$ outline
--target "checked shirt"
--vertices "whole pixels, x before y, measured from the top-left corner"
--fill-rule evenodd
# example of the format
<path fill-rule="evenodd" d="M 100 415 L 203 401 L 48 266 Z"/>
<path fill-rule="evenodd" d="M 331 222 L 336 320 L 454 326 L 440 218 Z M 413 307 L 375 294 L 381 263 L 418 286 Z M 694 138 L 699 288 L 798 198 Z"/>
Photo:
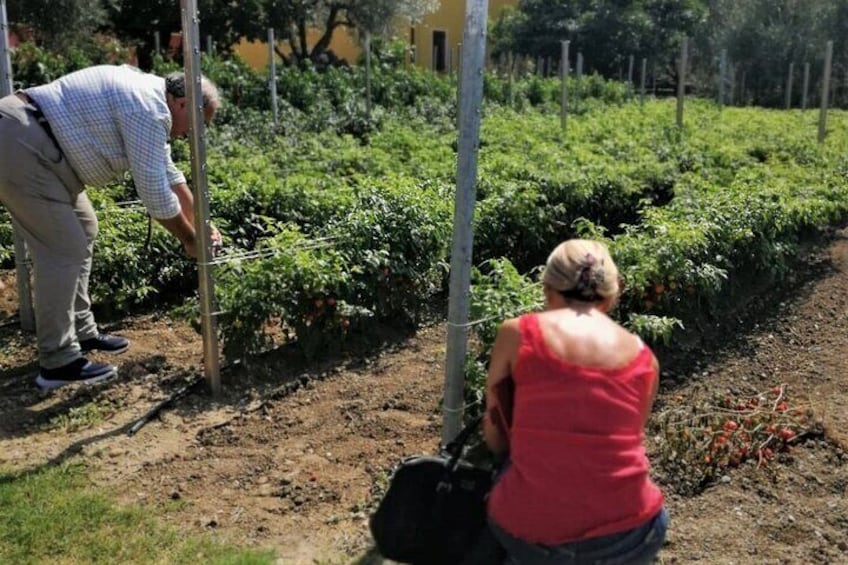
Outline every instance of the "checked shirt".
<path fill-rule="evenodd" d="M 84 184 L 99 187 L 119 178 L 127 171 L 131 172 L 139 197 L 153 218 L 162 219 L 173 218 L 180 213 L 179 201 L 171 189 L 172 185 L 185 183 L 185 178 L 172 161 L 169 142 L 172 119 L 166 101 L 164 78 L 144 73 L 132 67 L 100 65 L 73 72 L 45 85 L 27 89 L 26 94 L 32 98 L 44 114 L 65 156 Z"/>

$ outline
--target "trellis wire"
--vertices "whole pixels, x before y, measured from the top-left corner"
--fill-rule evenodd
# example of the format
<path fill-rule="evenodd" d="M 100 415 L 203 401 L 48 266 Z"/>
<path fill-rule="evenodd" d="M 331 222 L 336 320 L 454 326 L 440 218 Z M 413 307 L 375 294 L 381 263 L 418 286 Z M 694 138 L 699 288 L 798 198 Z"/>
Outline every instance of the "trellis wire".
<path fill-rule="evenodd" d="M 825 51 L 824 62 L 824 74 L 822 86 L 819 125 L 819 130 L 818 139 L 819 143 L 823 143 L 826 137 L 827 119 L 831 73 L 833 46 L 833 40 L 827 42 Z"/>
<path fill-rule="evenodd" d="M 205 263 L 209 266 L 222 265 L 230 263 L 275 257 L 282 253 L 283 250 L 279 248 L 267 247 L 269 248 L 256 249 L 242 252 L 228 253 L 225 252 L 218 255 L 213 259 Z M 284 250 L 307 250 L 325 248 L 332 246 L 330 242 L 336 237 L 328 237 L 315 239 L 300 245 L 289 246 Z"/>

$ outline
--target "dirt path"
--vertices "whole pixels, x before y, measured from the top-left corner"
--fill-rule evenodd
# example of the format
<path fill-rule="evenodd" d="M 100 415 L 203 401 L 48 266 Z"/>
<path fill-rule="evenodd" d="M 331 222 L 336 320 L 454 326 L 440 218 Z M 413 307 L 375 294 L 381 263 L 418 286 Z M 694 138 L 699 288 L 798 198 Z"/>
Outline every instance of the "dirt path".
<path fill-rule="evenodd" d="M 848 563 L 848 383 L 848 234 L 842 231 L 825 251 L 808 262 L 809 270 L 795 277 L 799 288 L 787 298 L 764 297 L 759 304 L 770 313 L 744 335 L 733 334 L 734 342 L 711 363 L 690 370 L 680 387 L 666 387 L 662 400 L 667 404 L 678 402 L 694 403 L 713 392 L 745 387 L 763 391 L 782 383 L 798 397 L 807 399 L 824 425 L 824 437 L 807 442 L 793 450 L 782 462 L 761 469 L 752 464 L 734 470 L 702 494 L 692 498 L 671 496 L 669 505 L 673 518 L 667 545 L 661 555 L 668 563 Z"/>
<path fill-rule="evenodd" d="M 436 411 L 443 378 L 444 334 L 440 325 L 428 328 L 377 353 L 306 368 L 278 354 L 255 366 L 228 372 L 227 393 L 219 400 L 195 393 L 129 438 L 124 427 L 198 371 L 201 349 L 198 337 L 189 328 L 149 315 L 115 327 L 134 342 L 132 350 L 120 359 L 122 380 L 89 389 L 62 389 L 47 395 L 37 392 L 23 367 L 34 360 L 30 339 L 7 324 L 0 327 L 0 467 L 20 469 L 82 456 L 89 465 L 95 482 L 122 501 L 146 505 L 177 527 L 191 532 L 210 531 L 231 542 L 276 547 L 283 563 L 347 563 L 361 558 L 370 549 L 366 518 L 394 463 L 406 455 L 434 450 L 439 436 L 440 415 Z M 765 469 L 749 463 L 731 471 L 698 496 L 667 495 L 672 519 L 668 544 L 660 554 L 664 563 L 848 563 L 848 247 L 848 238 L 843 232 L 796 277 L 798 287 L 786 297 L 767 297 L 725 328 L 732 341 L 704 352 L 696 341 L 684 362 L 669 363 L 674 373 L 665 375 L 659 408 L 696 403 L 719 390 L 744 385 L 758 390 L 785 383 L 797 396 L 808 397 L 825 424 L 826 435 L 804 443 Z M 0 325 L 15 306 L 12 272 L 0 273 L 8 288 L 0 291 Z"/>

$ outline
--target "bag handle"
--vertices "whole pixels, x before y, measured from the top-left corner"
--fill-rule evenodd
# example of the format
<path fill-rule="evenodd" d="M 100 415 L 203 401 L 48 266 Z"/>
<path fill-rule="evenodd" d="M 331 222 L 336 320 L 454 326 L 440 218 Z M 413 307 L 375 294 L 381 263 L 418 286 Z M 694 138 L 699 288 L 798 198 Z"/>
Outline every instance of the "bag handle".
<path fill-rule="evenodd" d="M 452 471 L 456 468 L 466 443 L 477 429 L 482 421 L 483 416 L 478 416 L 469 422 L 457 435 L 451 442 L 444 446 L 444 450 L 448 453 L 449 457 L 447 468 Z"/>

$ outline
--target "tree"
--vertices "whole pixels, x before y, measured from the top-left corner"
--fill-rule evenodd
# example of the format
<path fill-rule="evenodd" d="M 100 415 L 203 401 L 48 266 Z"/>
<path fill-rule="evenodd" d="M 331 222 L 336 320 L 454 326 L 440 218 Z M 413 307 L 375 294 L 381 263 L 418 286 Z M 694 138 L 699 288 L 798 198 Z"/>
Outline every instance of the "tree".
<path fill-rule="evenodd" d="M 748 0 L 741 2 L 730 0 L 710 0 L 710 17 L 699 44 L 702 49 L 709 50 L 715 58 L 721 49 L 727 49 L 729 57 L 737 71 L 737 80 L 745 72 L 745 100 L 756 104 L 778 106 L 783 104 L 789 63 L 795 63 L 796 70 L 809 61 L 812 68 L 811 92 L 822 71 L 822 62 L 825 45 L 828 40 L 835 40 L 834 61 L 840 60 L 839 54 L 845 54 L 846 46 L 844 27 L 848 18 L 848 0 L 834 0 L 826 2 L 810 2 L 806 0 Z M 800 72 L 796 71 L 795 77 L 800 77 Z"/>
<path fill-rule="evenodd" d="M 44 47 L 57 52 L 67 51 L 72 46 L 78 47 L 90 41 L 95 33 L 108 21 L 101 0 L 7 0 L 8 20 L 14 24 L 24 25 L 33 31 L 35 39 Z"/>
<path fill-rule="evenodd" d="M 307 60 L 318 61 L 326 56 L 334 34 L 340 28 L 354 29 L 383 34 L 388 33 L 397 18 L 404 18 L 414 22 L 419 20 L 425 15 L 438 9 L 440 0 L 265 0 L 267 26 L 278 31 L 279 37 L 289 48 L 288 53 L 278 48 L 277 52 L 284 60 L 299 63 Z M 311 29 L 319 32 L 319 38 L 312 46 L 308 41 L 308 33 Z"/>
<path fill-rule="evenodd" d="M 154 43 L 153 36 L 157 31 L 164 42 L 172 32 L 180 32 L 182 28 L 180 4 L 179 0 L 106 0 L 106 9 L 114 32 L 119 38 L 136 44 L 139 48 L 139 59 L 142 67 L 146 67 Z M 260 37 L 264 30 L 264 0 L 198 0 L 198 9 L 200 16 L 200 34 L 203 39 L 210 35 L 220 51 L 226 52 L 241 36 Z"/>
<path fill-rule="evenodd" d="M 657 59 L 664 64 L 673 60 L 682 37 L 693 33 L 703 21 L 705 13 L 704 0 L 520 0 L 517 12 L 508 12 L 492 26 L 495 55 L 507 50 L 533 57 L 558 57 L 562 40 L 572 40 L 572 48 L 583 53 L 588 67 L 608 76 L 618 76 L 630 55 Z"/>
<path fill-rule="evenodd" d="M 661 70 L 664 68 L 666 74 L 677 79 L 679 52 L 683 37 L 693 38 L 699 35 L 706 23 L 709 12 L 707 7 L 703 0 L 647 0 L 645 4 L 645 11 L 650 22 L 650 27 L 642 41 L 643 56 L 653 59 Z"/>
<path fill-rule="evenodd" d="M 438 8 L 440 0 L 198 0 L 201 37 L 211 36 L 221 50 L 226 51 L 242 37 L 252 40 L 266 40 L 267 28 L 275 28 L 279 39 L 288 46 L 288 50 L 278 49 L 278 53 L 284 60 L 298 62 L 309 60 L 318 61 L 326 55 L 335 32 L 341 28 L 357 29 L 383 34 L 396 18 L 406 18 L 415 21 Z M 181 30 L 181 16 L 178 0 L 106 0 L 108 13 L 116 34 L 123 39 L 133 40 L 142 46 L 142 55 L 149 53 L 155 30 L 164 37 Z M 311 46 L 308 41 L 309 31 L 318 31 L 318 40 Z"/>

